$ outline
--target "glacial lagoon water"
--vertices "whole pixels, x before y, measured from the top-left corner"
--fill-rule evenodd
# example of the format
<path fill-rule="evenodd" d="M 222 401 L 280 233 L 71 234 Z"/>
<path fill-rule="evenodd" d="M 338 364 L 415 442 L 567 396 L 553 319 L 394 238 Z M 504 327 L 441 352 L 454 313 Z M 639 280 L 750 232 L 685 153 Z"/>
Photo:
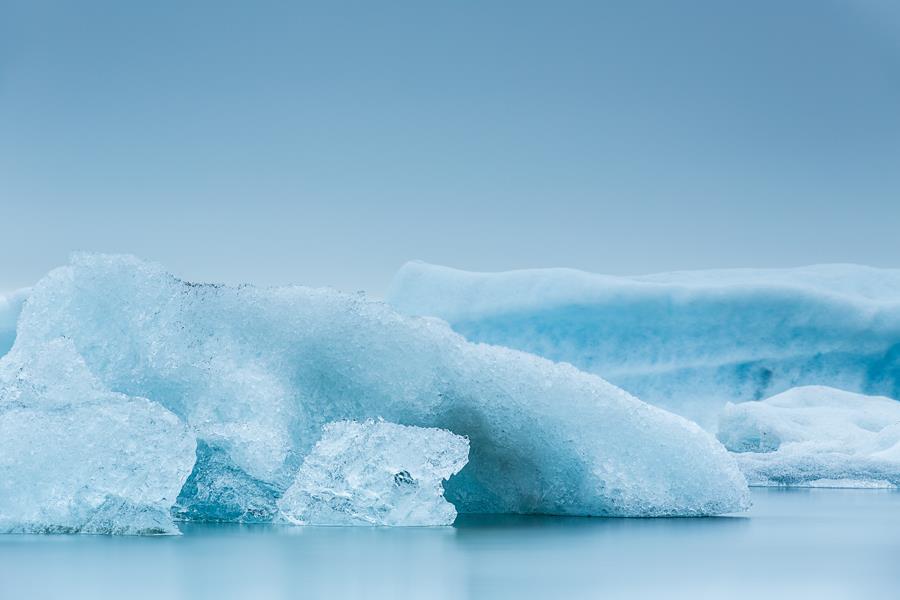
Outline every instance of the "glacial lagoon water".
<path fill-rule="evenodd" d="M 890 490 L 754 489 L 752 509 L 744 515 L 693 519 L 616 519 L 463 515 L 452 528 L 398 528 L 183 525 L 184 536 L 140 537 L 0 535 L 0 598 L 132 598 L 426 598 L 785 598 L 897 598 L 900 587 L 900 492 Z"/>

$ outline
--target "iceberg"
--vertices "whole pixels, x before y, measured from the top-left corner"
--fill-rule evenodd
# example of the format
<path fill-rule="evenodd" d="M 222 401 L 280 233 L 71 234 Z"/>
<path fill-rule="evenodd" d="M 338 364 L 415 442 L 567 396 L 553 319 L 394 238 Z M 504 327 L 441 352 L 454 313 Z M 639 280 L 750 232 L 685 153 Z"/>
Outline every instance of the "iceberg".
<path fill-rule="evenodd" d="M 470 341 L 497 344 L 529 352 L 594 373 L 650 403 L 690 418 L 712 431 L 725 403 L 761 399 L 801 385 L 826 385 L 861 393 L 900 398 L 900 271 L 849 265 L 825 265 L 791 269 L 742 269 L 677 272 L 635 277 L 604 276 L 568 269 L 545 269 L 477 274 L 413 261 L 398 271 L 388 295 L 388 302 L 403 314 L 435 316 L 445 320 Z"/>
<path fill-rule="evenodd" d="M 183 423 L 170 412 L 152 401 L 105 390 L 89 371 L 68 340 L 58 339 L 42 344 L 26 355 L 14 352 L 0 360 L 0 532 L 139 534 L 175 534 L 179 532 L 169 512 L 194 463 L 195 439 Z"/>
<path fill-rule="evenodd" d="M 381 302 L 328 290 L 295 286 L 268 288 L 198 284 L 179 280 L 159 266 L 128 256 L 74 254 L 70 264 L 52 271 L 33 288 L 20 317 L 13 352 L 24 357 L 40 357 L 47 343 L 65 336 L 101 386 L 115 394 L 153 399 L 186 423 L 197 438 L 197 462 L 174 507 L 178 517 L 199 520 L 271 520 L 279 498 L 289 487 L 329 421 L 383 419 L 398 424 L 446 429 L 469 439 L 471 450 L 468 466 L 447 482 L 445 496 L 461 512 L 636 516 L 707 515 L 739 511 L 749 506 L 746 482 L 733 460 L 715 437 L 683 418 L 647 404 L 596 376 L 516 350 L 468 342 L 438 319 L 405 317 Z M 158 462 L 157 451 L 148 443 L 145 452 Z"/>
<path fill-rule="evenodd" d="M 764 400 L 727 405 L 720 418 L 718 437 L 728 449 L 732 451 L 751 485 L 763 486 L 780 485 L 826 487 L 895 487 L 900 485 L 900 403 L 890 398 L 867 396 L 823 386 L 806 386 L 793 389 Z"/>
<path fill-rule="evenodd" d="M 364 422 L 343 421 L 327 424 L 320 439 L 301 465 L 294 482 L 278 502 L 283 517 L 291 523 L 313 525 L 340 525 L 429 526 L 452 525 L 457 515 L 456 508 L 444 499 L 443 481 L 461 470 L 468 460 L 469 445 L 466 439 L 443 429 L 413 427 L 369 420 Z"/>

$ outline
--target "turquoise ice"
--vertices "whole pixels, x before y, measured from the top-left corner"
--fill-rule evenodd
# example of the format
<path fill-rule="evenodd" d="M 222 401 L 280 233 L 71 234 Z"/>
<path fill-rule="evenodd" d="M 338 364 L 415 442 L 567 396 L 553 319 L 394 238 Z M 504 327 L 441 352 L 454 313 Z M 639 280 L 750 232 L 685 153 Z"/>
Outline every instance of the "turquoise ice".
<path fill-rule="evenodd" d="M 651 403 L 683 415 L 713 431 L 719 412 L 727 402 L 758 400 L 800 385 L 826 385 L 857 392 L 900 398 L 900 271 L 849 265 L 826 265 L 789 269 L 740 269 L 678 272 L 636 277 L 603 276 L 569 269 L 545 269 L 490 273 L 473 273 L 416 262 L 406 264 L 396 276 L 388 298 L 401 313 L 440 317 L 471 341 L 499 344 L 569 363 L 600 376 Z"/>

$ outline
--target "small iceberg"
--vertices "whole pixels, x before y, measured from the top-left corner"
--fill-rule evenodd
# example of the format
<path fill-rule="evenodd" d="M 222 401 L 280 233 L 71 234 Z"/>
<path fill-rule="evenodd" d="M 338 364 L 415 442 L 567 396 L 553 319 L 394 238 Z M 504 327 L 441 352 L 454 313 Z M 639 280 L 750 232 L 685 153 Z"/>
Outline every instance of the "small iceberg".
<path fill-rule="evenodd" d="M 341 421 L 324 426 L 323 435 L 301 466 L 292 485 L 277 502 L 282 514 L 291 523 L 311 525 L 352 525 L 429 526 L 452 525 L 457 515 L 456 507 L 444 499 L 443 481 L 460 471 L 468 460 L 469 440 L 442 429 L 414 427 L 370 420 L 363 422 Z"/>
<path fill-rule="evenodd" d="M 795 388 L 762 401 L 729 404 L 722 413 L 719 423 L 718 438 L 735 456 L 750 485 L 763 486 L 781 485 L 815 487 L 900 487 L 900 402 L 886 397 L 867 396 L 822 386 L 807 386 Z"/>

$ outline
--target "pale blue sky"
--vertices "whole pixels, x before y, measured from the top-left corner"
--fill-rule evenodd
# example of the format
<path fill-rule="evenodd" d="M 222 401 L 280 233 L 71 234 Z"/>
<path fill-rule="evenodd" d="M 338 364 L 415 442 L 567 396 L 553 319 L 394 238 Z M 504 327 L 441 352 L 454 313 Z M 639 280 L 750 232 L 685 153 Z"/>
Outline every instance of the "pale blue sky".
<path fill-rule="evenodd" d="M 130 252 L 165 263 L 184 277 L 202 280 L 304 283 L 383 292 L 399 264 L 414 258 L 476 270 L 561 266 L 621 274 L 704 267 L 793 265 L 837 261 L 900 267 L 900 10 L 889 0 L 578 2 L 129 2 L 0 0 L 0 289 L 29 284 L 76 249 Z"/>

